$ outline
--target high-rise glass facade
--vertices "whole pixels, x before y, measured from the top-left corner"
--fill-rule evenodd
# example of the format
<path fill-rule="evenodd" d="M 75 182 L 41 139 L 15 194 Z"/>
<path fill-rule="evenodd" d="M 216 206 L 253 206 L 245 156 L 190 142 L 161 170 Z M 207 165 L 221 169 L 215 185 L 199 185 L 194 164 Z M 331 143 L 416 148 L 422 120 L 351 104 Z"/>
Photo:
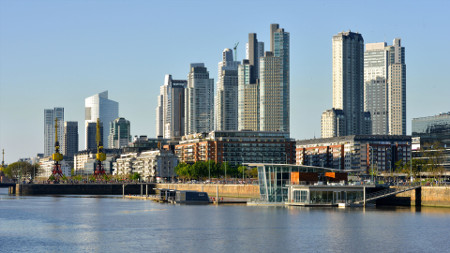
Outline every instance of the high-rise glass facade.
<path fill-rule="evenodd" d="M 45 109 L 44 112 L 44 156 L 50 156 L 55 150 L 55 118 L 57 119 L 58 129 L 58 134 L 57 138 L 59 142 L 60 148 L 63 142 L 64 134 L 64 108 L 60 107 L 56 107 L 53 109 Z"/>
<path fill-rule="evenodd" d="M 110 123 L 110 130 L 108 146 L 110 148 L 121 148 L 128 145 L 131 141 L 130 126 L 130 121 L 129 121 L 124 118 L 118 118 L 111 122 Z"/>
<path fill-rule="evenodd" d="M 96 122 L 98 117 L 103 124 L 102 143 L 106 146 L 108 142 L 108 138 L 110 130 L 110 122 L 117 118 L 119 114 L 119 106 L 118 102 L 108 99 L 108 90 L 103 92 L 99 93 L 85 99 L 85 126 L 87 131 L 88 123 Z M 88 143 L 89 141 L 87 135 L 86 136 L 85 147 L 88 148 Z"/>

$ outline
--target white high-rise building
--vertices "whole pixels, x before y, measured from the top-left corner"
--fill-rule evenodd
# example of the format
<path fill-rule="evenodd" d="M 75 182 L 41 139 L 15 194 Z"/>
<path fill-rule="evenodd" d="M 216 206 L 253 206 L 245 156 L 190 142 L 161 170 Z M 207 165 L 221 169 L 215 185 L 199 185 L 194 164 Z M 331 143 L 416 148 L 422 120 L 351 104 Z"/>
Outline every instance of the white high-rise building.
<path fill-rule="evenodd" d="M 238 69 L 239 61 L 233 61 L 233 50 L 226 48 L 223 52 L 223 60 L 218 65 L 218 77 L 215 110 L 215 130 L 238 130 Z"/>
<path fill-rule="evenodd" d="M 406 75 L 405 52 L 405 48 L 401 46 L 401 39 L 397 38 L 393 40 L 393 45 L 388 47 L 389 49 L 389 57 L 388 80 L 388 104 L 389 118 L 388 116 L 389 132 L 390 135 L 406 135 Z"/>
<path fill-rule="evenodd" d="M 334 36 L 332 40 L 332 59 L 333 71 L 332 75 L 333 81 L 333 109 L 343 111 L 343 119 L 345 119 L 345 130 L 341 133 L 345 135 L 369 134 L 372 132 L 371 127 L 370 113 L 364 111 L 364 41 L 362 35 L 358 33 L 354 33 L 350 32 L 342 32 Z M 334 122 L 338 119 L 324 119 L 324 117 L 338 115 L 336 114 L 324 112 L 322 115 L 322 122 Z M 335 129 L 325 129 L 325 126 L 322 126 L 322 133 L 340 133 Z M 334 124 L 328 124 L 329 127 Z"/>
<path fill-rule="evenodd" d="M 105 148 L 108 144 L 108 138 L 110 131 L 110 122 L 118 118 L 119 112 L 119 103 L 115 101 L 108 99 L 108 90 L 100 93 L 96 94 L 85 99 L 85 127 L 87 132 L 88 123 L 92 123 L 97 122 L 98 117 L 103 126 L 103 132 L 102 143 Z M 85 147 L 87 150 L 89 141 L 86 133 Z"/>
<path fill-rule="evenodd" d="M 184 126 L 185 122 L 185 90 L 187 86 L 187 80 L 173 80 L 171 75 L 166 75 L 164 83 L 160 88 L 160 93 L 158 97 L 158 105 L 156 109 L 156 136 L 161 136 L 167 139 L 180 137 L 185 134 Z"/>
<path fill-rule="evenodd" d="M 214 126 L 214 79 L 209 79 L 209 73 L 203 63 L 192 63 L 190 66 L 190 71 L 188 75 L 188 82 L 185 94 L 185 134 L 209 132 L 213 130 Z"/>
<path fill-rule="evenodd" d="M 64 108 L 60 107 L 56 107 L 53 109 L 45 109 L 44 112 L 44 156 L 49 156 L 54 153 L 55 149 L 55 118 L 57 119 L 58 129 L 58 141 L 61 149 L 62 148 L 64 133 Z"/>

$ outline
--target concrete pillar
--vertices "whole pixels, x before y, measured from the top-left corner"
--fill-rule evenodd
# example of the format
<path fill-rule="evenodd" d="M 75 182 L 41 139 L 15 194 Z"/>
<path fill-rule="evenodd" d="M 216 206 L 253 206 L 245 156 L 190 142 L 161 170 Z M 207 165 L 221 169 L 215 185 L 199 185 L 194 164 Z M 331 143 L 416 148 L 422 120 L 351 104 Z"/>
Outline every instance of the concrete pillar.
<path fill-rule="evenodd" d="M 364 185 L 363 190 L 363 206 L 366 206 L 366 188 Z"/>
<path fill-rule="evenodd" d="M 148 197 L 148 184 L 146 184 L 146 197 Z"/>
<path fill-rule="evenodd" d="M 123 184 L 122 186 L 123 190 L 122 188 L 123 192 L 122 190 L 123 194 L 123 199 L 125 195 L 125 184 Z"/>
<path fill-rule="evenodd" d="M 418 188 L 416 188 L 415 191 L 415 205 L 416 207 L 420 207 L 421 205 L 421 196 L 422 188 L 420 187 Z"/>
<path fill-rule="evenodd" d="M 140 185 L 140 191 L 141 189 L 140 193 L 140 196 L 143 196 L 143 184 Z"/>

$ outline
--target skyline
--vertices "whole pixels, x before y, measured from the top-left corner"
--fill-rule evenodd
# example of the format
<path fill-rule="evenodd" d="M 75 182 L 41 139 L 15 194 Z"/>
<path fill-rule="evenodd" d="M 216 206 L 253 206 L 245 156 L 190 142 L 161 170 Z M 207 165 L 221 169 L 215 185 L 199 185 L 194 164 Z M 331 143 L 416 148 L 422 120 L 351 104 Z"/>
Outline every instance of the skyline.
<path fill-rule="evenodd" d="M 450 110 L 450 102 L 446 95 L 450 93 L 446 72 L 450 67 L 448 60 L 450 56 L 450 35 L 446 32 L 450 19 L 444 12 L 450 5 L 444 1 L 418 2 L 412 3 L 404 1 L 394 2 L 382 1 L 371 9 L 370 13 L 376 14 L 376 20 L 366 20 L 368 13 L 365 5 L 356 1 L 303 3 L 277 2 L 279 6 L 288 5 L 282 16 L 267 8 L 271 1 L 251 1 L 237 4 L 231 0 L 228 9 L 221 4 L 198 1 L 187 3 L 181 1 L 159 3 L 111 1 L 106 4 L 85 1 L 75 2 L 41 1 L 37 3 L 30 1 L 1 1 L 0 6 L 0 104 L 0 149 L 5 149 L 5 162 L 9 163 L 21 158 L 43 153 L 44 135 L 44 108 L 64 107 L 66 121 L 79 121 L 79 148 L 84 147 L 84 133 L 82 129 L 84 118 L 84 99 L 94 94 L 109 90 L 109 98 L 120 103 L 119 117 L 123 117 L 131 122 L 131 135 L 146 135 L 154 138 L 156 97 L 167 73 L 175 79 L 187 79 L 190 63 L 204 62 L 216 87 L 217 79 L 217 65 L 225 48 L 232 48 L 236 42 L 240 42 L 237 54 L 239 62 L 245 58 L 245 45 L 249 33 L 258 33 L 258 39 L 268 46 L 270 41 L 269 27 L 271 23 L 277 23 L 291 33 L 291 137 L 297 139 L 308 139 L 320 136 L 320 119 L 322 111 L 331 108 L 332 94 L 331 42 L 332 36 L 340 32 L 349 30 L 361 33 L 366 43 L 390 42 L 395 38 L 401 38 L 406 50 L 407 78 L 407 134 L 411 133 L 411 118 L 435 115 Z M 230 12 L 243 19 L 229 20 L 225 23 L 216 17 Z M 383 2 L 389 3 L 391 9 L 399 11 L 394 19 L 385 11 Z M 249 8 L 254 8 L 256 15 L 247 15 Z M 355 15 L 338 15 L 352 10 Z"/>

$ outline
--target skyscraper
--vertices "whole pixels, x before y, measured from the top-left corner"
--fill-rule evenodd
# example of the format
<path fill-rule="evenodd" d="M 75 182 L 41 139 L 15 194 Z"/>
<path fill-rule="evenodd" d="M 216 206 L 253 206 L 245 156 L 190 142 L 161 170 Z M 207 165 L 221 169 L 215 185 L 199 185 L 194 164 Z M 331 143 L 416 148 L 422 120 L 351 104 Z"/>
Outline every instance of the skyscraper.
<path fill-rule="evenodd" d="M 50 156 L 54 152 L 55 138 L 55 118 L 57 119 L 58 129 L 58 140 L 62 145 L 64 134 L 64 108 L 60 107 L 56 107 L 53 109 L 45 109 L 44 112 L 44 156 Z"/>
<path fill-rule="evenodd" d="M 103 92 L 99 93 L 85 99 L 85 126 L 87 132 L 88 123 L 96 122 L 98 117 L 103 124 L 102 142 L 105 147 L 108 142 L 108 137 L 110 130 L 110 122 L 117 118 L 119 113 L 119 106 L 118 102 L 108 99 L 108 91 Z M 86 134 L 86 140 L 85 144 L 87 150 L 88 146 L 88 138 Z"/>
<path fill-rule="evenodd" d="M 64 124 L 64 135 L 62 147 L 62 151 L 63 155 L 68 157 L 71 158 L 78 152 L 79 139 L 78 130 L 78 122 L 76 121 L 65 121 Z"/>
<path fill-rule="evenodd" d="M 185 92 L 185 130 L 186 134 L 209 132 L 213 130 L 214 126 L 214 79 L 209 79 L 209 73 L 203 63 L 192 63 L 190 66 L 190 71 L 188 75 L 188 81 L 187 88 Z"/>
<path fill-rule="evenodd" d="M 350 32 L 342 32 L 334 36 L 332 40 L 333 90 L 333 109 L 342 110 L 345 121 L 345 128 L 344 135 L 367 134 L 371 133 L 370 113 L 364 111 L 364 41 L 362 35 L 358 33 L 354 33 Z M 323 129 L 327 126 L 322 126 L 322 133 L 331 133 L 329 132 L 339 133 L 339 131 L 327 129 Z M 332 116 L 337 114 L 329 114 L 325 111 L 322 115 L 322 122 L 328 122 L 331 120 L 323 120 L 328 115 Z M 322 138 L 333 137 L 335 136 L 322 136 Z"/>
<path fill-rule="evenodd" d="M 124 118 L 118 118 L 110 122 L 110 130 L 108 145 L 109 148 L 121 148 L 128 145 L 131 140 L 130 127 L 130 121 L 129 121 Z"/>
<path fill-rule="evenodd" d="M 389 116 L 388 120 L 389 124 L 389 134 L 394 135 L 406 135 L 406 75 L 405 52 L 405 48 L 401 46 L 401 38 L 397 38 L 393 40 L 393 45 L 388 47 L 389 49 L 389 57 L 388 80 L 388 106 Z"/>
<path fill-rule="evenodd" d="M 245 130 L 260 131 L 260 97 L 259 74 L 259 60 L 263 55 L 261 54 L 263 50 L 264 44 L 260 42 L 258 42 L 256 33 L 249 33 L 247 47 L 247 59 L 243 60 L 241 65 L 238 68 L 238 130 Z"/>
<path fill-rule="evenodd" d="M 248 59 L 242 60 L 242 64 L 238 66 L 238 130 L 246 130 L 259 131 L 260 116 L 259 111 L 260 104 L 259 101 L 259 79 L 255 80 L 255 82 L 251 84 L 251 72 L 253 68 Z"/>
<path fill-rule="evenodd" d="M 404 47 L 401 47 L 401 39 L 394 39 L 393 46 L 387 46 L 385 42 L 377 43 L 370 43 L 366 44 L 366 50 L 364 54 L 364 79 L 365 81 L 364 90 L 365 110 L 371 112 L 372 122 L 372 133 L 377 134 L 406 135 L 406 71 L 404 51 Z"/>
<path fill-rule="evenodd" d="M 239 61 L 233 61 L 233 50 L 226 48 L 223 52 L 223 60 L 218 65 L 218 77 L 215 110 L 215 130 L 238 130 L 238 69 Z"/>
<path fill-rule="evenodd" d="M 290 97 L 290 34 L 276 24 L 271 24 L 270 28 L 271 36 L 271 52 L 266 52 L 264 57 L 260 58 L 260 129 L 263 131 L 279 131 L 290 132 Z"/>
<path fill-rule="evenodd" d="M 156 121 L 157 136 L 161 136 L 167 139 L 180 137 L 185 134 L 185 90 L 187 86 L 187 80 L 173 80 L 171 75 L 166 75 L 164 83 L 160 88 L 160 94 L 158 97 L 158 105 L 156 109 L 157 120 Z"/>
<path fill-rule="evenodd" d="M 86 137 L 86 150 L 97 150 L 96 131 L 97 126 L 96 122 L 88 122 L 86 126 L 86 131 L 85 135 Z M 104 131 L 103 130 L 103 124 L 101 121 L 99 126 L 100 130 L 100 140 L 102 141 L 101 145 L 106 146 L 103 142 L 102 140 L 104 139 L 103 136 Z"/>
<path fill-rule="evenodd" d="M 364 53 L 364 110 L 370 112 L 372 116 L 372 134 L 384 135 L 388 134 L 388 112 L 387 95 L 388 57 L 388 53 L 386 49 L 386 43 L 370 43 L 366 44 L 366 49 Z"/>

